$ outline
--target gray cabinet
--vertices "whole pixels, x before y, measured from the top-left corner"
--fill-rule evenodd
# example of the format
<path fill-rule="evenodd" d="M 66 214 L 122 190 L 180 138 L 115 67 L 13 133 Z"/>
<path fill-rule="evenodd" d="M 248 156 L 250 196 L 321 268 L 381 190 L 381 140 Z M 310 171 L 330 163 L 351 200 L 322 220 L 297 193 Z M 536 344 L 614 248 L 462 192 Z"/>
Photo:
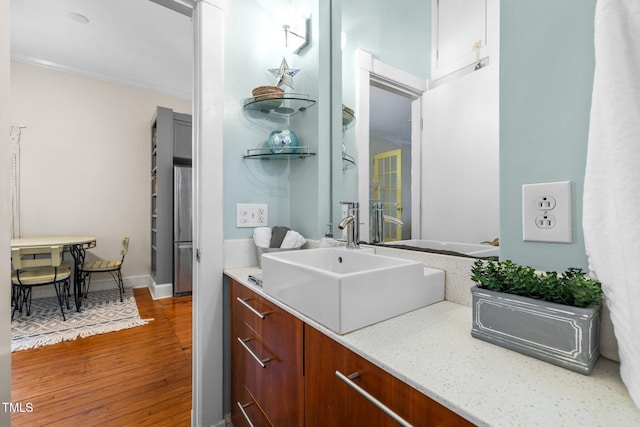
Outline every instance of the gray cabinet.
<path fill-rule="evenodd" d="M 192 120 L 191 115 L 176 113 L 174 113 L 173 130 L 173 153 L 174 159 L 179 162 L 185 160 L 192 160 Z"/>
<path fill-rule="evenodd" d="M 192 156 L 191 116 L 187 114 L 176 113 L 171 109 L 163 107 L 157 107 L 151 123 L 151 240 L 150 268 L 151 276 L 157 285 L 173 283 L 173 265 L 174 248 L 173 241 L 173 169 L 174 163 L 183 164 L 190 164 Z"/>

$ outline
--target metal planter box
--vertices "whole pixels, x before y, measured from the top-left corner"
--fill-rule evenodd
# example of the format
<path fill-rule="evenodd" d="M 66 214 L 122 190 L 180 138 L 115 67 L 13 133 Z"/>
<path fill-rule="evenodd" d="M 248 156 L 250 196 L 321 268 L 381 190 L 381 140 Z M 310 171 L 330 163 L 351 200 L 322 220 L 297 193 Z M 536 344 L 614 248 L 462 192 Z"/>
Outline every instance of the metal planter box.
<path fill-rule="evenodd" d="M 599 356 L 599 344 L 600 306 L 580 308 L 514 295 L 482 289 L 477 287 L 471 288 L 473 317 L 472 336 L 505 348 L 569 369 L 586 375 L 590 374 Z"/>

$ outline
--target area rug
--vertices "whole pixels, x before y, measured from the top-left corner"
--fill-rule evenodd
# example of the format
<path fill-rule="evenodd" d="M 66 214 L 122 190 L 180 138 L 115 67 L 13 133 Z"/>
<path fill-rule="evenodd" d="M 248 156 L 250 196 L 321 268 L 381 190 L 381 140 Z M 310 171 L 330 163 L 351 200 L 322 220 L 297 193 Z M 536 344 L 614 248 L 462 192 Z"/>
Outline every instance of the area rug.
<path fill-rule="evenodd" d="M 16 312 L 12 323 L 11 351 L 25 350 L 75 339 L 79 337 L 86 337 L 125 329 L 143 325 L 148 323 L 141 319 L 131 289 L 127 289 L 121 303 L 118 289 L 110 289 L 90 292 L 87 298 L 82 301 L 81 312 L 76 312 L 72 296 L 69 310 L 65 309 L 66 321 L 63 320 L 56 297 L 41 298 L 32 300 L 30 316 L 26 316 L 26 312 L 21 313 Z"/>

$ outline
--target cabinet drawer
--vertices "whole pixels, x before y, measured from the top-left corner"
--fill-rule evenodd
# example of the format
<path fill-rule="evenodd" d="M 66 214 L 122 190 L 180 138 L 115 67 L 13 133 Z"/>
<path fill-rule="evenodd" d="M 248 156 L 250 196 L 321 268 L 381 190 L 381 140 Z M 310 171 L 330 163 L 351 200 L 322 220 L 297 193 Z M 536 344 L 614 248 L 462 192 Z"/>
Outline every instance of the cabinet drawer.
<path fill-rule="evenodd" d="M 252 426 L 257 427 L 271 427 L 269 421 L 256 402 L 237 375 L 232 374 L 231 397 L 231 414 L 232 422 L 234 427 Z"/>
<path fill-rule="evenodd" d="M 262 340 L 269 347 L 278 349 L 278 356 L 301 372 L 303 363 L 302 352 L 302 344 L 303 323 L 294 316 L 281 309 L 267 300 L 244 286 L 232 280 L 232 290 L 231 294 L 232 304 L 232 315 L 235 320 L 242 321 L 252 329 Z"/>
<path fill-rule="evenodd" d="M 232 370 L 246 386 L 272 423 L 277 426 L 283 425 L 302 425 L 304 418 L 304 384 L 302 371 L 296 369 L 279 356 L 279 348 L 270 347 L 243 322 L 234 319 L 232 323 L 231 347 Z M 302 354 L 302 347 L 297 350 Z"/>
<path fill-rule="evenodd" d="M 347 383 L 350 381 L 411 425 L 418 426 L 473 426 L 470 422 L 388 373 L 311 327 L 305 325 L 305 348 L 306 418 L 308 426 L 345 425 L 394 426 L 398 425 L 391 417 Z M 341 379 L 336 374 L 336 370 L 351 379 Z"/>
<path fill-rule="evenodd" d="M 270 331 L 275 323 L 268 320 L 257 322 L 241 310 L 231 317 L 231 370 L 244 384 L 272 424 L 277 426 L 296 425 L 304 425 L 304 380 L 302 374 L 302 337 L 303 323 L 290 315 L 289 321 L 295 324 L 285 326 L 296 331 L 289 341 L 274 338 L 278 331 Z M 241 294 L 246 297 L 259 298 L 251 301 L 259 307 L 263 299 L 256 295 Z M 271 338 L 271 342 L 267 342 L 258 331 Z M 252 328 L 257 325 L 258 332 Z M 283 314 L 289 314 L 278 309 Z"/>

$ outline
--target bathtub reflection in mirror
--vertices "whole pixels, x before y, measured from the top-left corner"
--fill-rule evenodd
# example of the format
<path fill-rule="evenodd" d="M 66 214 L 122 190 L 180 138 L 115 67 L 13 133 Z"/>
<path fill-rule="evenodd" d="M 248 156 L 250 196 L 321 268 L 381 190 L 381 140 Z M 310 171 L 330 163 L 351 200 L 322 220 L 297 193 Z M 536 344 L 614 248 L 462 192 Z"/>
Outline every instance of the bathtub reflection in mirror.
<path fill-rule="evenodd" d="M 429 240 L 409 239 L 376 244 L 375 245 L 411 250 L 447 255 L 459 256 L 475 258 L 492 258 L 499 259 L 499 240 L 495 238 L 492 242 L 486 241 L 479 244 L 474 244 Z"/>

